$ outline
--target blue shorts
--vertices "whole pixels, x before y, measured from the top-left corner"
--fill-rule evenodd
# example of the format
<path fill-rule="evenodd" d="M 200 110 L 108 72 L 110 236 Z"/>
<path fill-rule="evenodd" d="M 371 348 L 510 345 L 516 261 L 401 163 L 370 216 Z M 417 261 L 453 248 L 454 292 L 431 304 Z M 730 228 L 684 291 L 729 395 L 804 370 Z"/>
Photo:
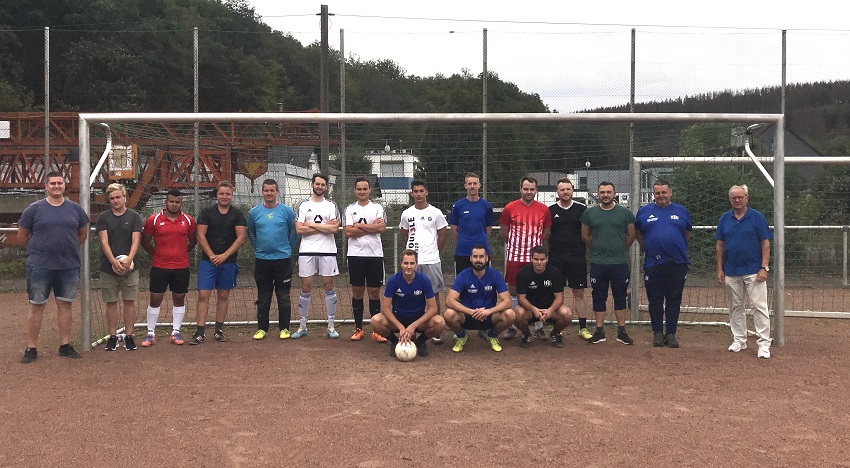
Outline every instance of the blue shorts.
<path fill-rule="evenodd" d="M 32 304 L 40 305 L 48 302 L 51 290 L 52 290 L 56 300 L 67 302 L 73 302 L 75 298 L 80 276 L 80 269 L 76 268 L 57 270 L 50 270 L 37 267 L 26 264 L 26 269 L 28 300 Z"/>
<path fill-rule="evenodd" d="M 628 264 L 597 264 L 591 263 L 591 268 L 590 272 L 593 308 L 593 312 L 605 312 L 608 295 L 609 285 L 613 296 L 614 306 L 614 310 L 626 310 L 626 299 L 630 276 Z"/>
<path fill-rule="evenodd" d="M 223 290 L 230 290 L 235 288 L 239 268 L 237 262 L 224 263 L 219 266 L 215 266 L 209 260 L 201 260 L 198 267 L 198 290 L 210 290 L 214 289 Z"/>
<path fill-rule="evenodd" d="M 489 330 L 495 327 L 492 321 L 492 314 L 483 320 L 478 320 L 472 317 L 472 315 L 463 313 L 465 318 L 463 323 L 461 324 L 463 329 L 474 330 Z"/>

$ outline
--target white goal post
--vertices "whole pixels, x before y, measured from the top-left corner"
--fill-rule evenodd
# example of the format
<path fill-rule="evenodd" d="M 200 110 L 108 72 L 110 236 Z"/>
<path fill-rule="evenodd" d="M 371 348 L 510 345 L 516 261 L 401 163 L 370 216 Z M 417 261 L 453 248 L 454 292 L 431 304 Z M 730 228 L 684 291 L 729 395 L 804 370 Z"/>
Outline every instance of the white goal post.
<path fill-rule="evenodd" d="M 775 270 L 773 313 L 774 318 L 773 339 L 778 346 L 784 345 L 785 273 L 785 160 L 784 149 L 785 122 L 783 114 L 767 114 L 651 113 L 482 113 L 478 114 L 438 113 L 429 114 L 403 113 L 338 114 L 332 113 L 83 113 L 79 115 L 80 189 L 80 202 L 87 213 L 91 213 L 91 186 L 88 182 L 92 172 L 91 163 L 90 128 L 95 125 L 119 123 L 253 123 L 262 122 L 280 124 L 294 123 L 325 124 L 419 124 L 440 123 L 444 124 L 547 123 L 704 123 L 773 124 L 774 138 L 773 156 L 770 160 L 773 164 L 775 184 L 774 191 L 774 240 L 772 270 Z M 84 350 L 90 350 L 92 341 L 91 311 L 92 301 L 89 237 L 84 243 L 81 277 L 81 342 Z M 630 200 L 639 200 L 639 186 L 640 166 L 652 164 L 651 159 L 635 158 L 630 155 L 631 182 Z M 639 285 L 639 253 L 635 245 L 632 251 L 632 285 Z M 632 289 L 632 313 L 637 314 L 639 286 Z M 669 157 L 664 159 L 665 164 L 685 162 Z M 631 203 L 633 213 L 639 208 L 639 203 Z M 719 158 L 698 158 L 708 160 Z"/>

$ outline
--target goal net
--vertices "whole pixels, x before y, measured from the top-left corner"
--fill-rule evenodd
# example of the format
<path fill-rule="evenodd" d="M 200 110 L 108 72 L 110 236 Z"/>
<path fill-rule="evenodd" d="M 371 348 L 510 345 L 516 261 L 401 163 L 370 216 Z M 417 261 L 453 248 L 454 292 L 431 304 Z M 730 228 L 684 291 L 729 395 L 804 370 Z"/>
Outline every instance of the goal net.
<path fill-rule="evenodd" d="M 97 123 L 109 124 L 113 146 L 136 149 L 133 158 L 121 159 L 132 166 L 113 170 L 106 163 L 81 192 L 90 191 L 90 213 L 108 210 L 102 191 L 111 182 L 122 182 L 128 187 L 128 206 L 146 217 L 162 209 L 166 192 L 177 187 L 184 193 L 183 210 L 195 217 L 200 209 L 215 202 L 212 190 L 223 179 L 235 184 L 234 204 L 245 212 L 262 201 L 261 181 L 274 178 L 280 186 L 280 201 L 294 207 L 310 195 L 310 178 L 316 171 L 330 174 L 330 197 L 341 211 L 354 200 L 354 180 L 361 175 L 372 181 L 372 197 L 386 207 L 388 229 L 382 236 L 387 276 L 398 270 L 398 256 L 404 247 L 397 228 L 401 211 L 410 205 L 410 182 L 415 179 L 427 180 L 428 202 L 447 214 L 455 201 L 465 196 L 464 177 L 469 171 L 480 175 L 483 196 L 493 204 L 497 216 L 506 203 L 519 198 L 519 180 L 528 174 L 538 179 L 538 200 L 549 206 L 557 201 L 556 180 L 567 176 L 575 185 L 574 199 L 593 205 L 599 181 L 614 182 L 620 203 L 633 210 L 652 201 L 652 183 L 661 177 L 673 183 L 673 200 L 691 210 L 695 230 L 689 246 L 691 265 L 685 291 L 681 321 L 693 323 L 727 323 L 723 290 L 715 282 L 714 227 L 719 216 L 729 209 L 727 191 L 733 183 L 750 185 L 752 206 L 765 213 L 771 225 L 783 226 L 784 220 L 775 218 L 774 190 L 752 163 L 742 160 L 742 130 L 755 122 L 769 125 L 762 135 L 770 137 L 783 122 L 777 114 L 273 114 L 82 114 L 81 151 L 91 157 L 81 173 L 96 165 L 106 139 Z M 786 274 L 796 282 L 787 287 L 809 288 L 841 281 L 833 276 L 811 277 L 819 264 L 838 261 L 841 232 L 825 230 L 789 231 L 787 243 L 795 262 Z M 255 323 L 256 288 L 253 277 L 254 252 L 248 243 L 240 249 L 238 285 L 230 297 L 228 323 Z M 335 279 L 338 298 L 337 322 L 352 318 L 344 236 L 337 234 L 339 274 Z M 95 266 L 84 277 L 93 337 L 98 338 L 107 334 Z M 640 273 L 643 260 L 633 262 L 632 321 L 649 321 Z M 812 293 L 808 303 L 794 303 L 790 309 L 843 311 L 849 301 L 843 295 L 833 300 Z M 142 251 L 135 262 L 141 266 L 140 297 L 136 305 L 138 322 L 144 324 L 150 259 Z M 492 265 L 503 270 L 504 248 L 496 225 L 490 238 Z M 448 288 L 454 279 L 452 236 L 440 256 Z M 316 280 L 310 315 L 311 320 L 325 320 L 324 296 Z M 195 317 L 196 258 L 187 303 L 187 322 Z M 760 156 L 772 157 L 770 144 L 753 137 L 753 146 Z M 329 124 L 327 154 L 322 153 L 319 122 Z M 169 323 L 171 307 L 166 296 L 159 321 Z M 292 298 L 295 305 L 300 284 L 296 270 L 293 275 Z M 772 275 L 770 287 L 785 287 L 783 276 Z M 100 249 L 92 242 L 89 261 L 94 266 Z M 784 169 L 771 168 L 779 180 Z M 200 122 L 195 143 L 195 121 Z"/>

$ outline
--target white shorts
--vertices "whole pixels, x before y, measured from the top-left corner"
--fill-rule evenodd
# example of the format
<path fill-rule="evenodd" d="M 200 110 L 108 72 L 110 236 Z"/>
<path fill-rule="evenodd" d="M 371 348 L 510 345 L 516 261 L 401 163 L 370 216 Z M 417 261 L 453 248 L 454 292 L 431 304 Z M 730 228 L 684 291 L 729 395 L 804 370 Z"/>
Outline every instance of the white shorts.
<path fill-rule="evenodd" d="M 298 257 L 298 277 L 310 277 L 318 274 L 325 277 L 337 276 L 339 273 L 336 256 L 319 256 L 307 255 Z"/>

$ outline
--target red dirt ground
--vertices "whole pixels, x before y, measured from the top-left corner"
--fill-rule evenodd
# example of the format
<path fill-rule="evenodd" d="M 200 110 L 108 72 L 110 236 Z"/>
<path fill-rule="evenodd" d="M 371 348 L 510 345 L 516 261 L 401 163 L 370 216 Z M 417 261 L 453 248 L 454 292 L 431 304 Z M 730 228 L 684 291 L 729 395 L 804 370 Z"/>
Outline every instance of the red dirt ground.
<path fill-rule="evenodd" d="M 678 333 L 681 349 L 653 348 L 648 327 L 631 327 L 636 344 L 627 348 L 612 340 L 595 346 L 579 341 L 572 326 L 560 351 L 539 340 L 529 349 L 520 349 L 517 342 L 503 342 L 503 353 L 490 352 L 483 341 L 472 337 L 463 353 L 451 353 L 450 345 L 430 346 L 431 356 L 404 363 L 389 357 L 385 345 L 347 340 L 351 326 L 342 327 L 343 339 L 331 341 L 318 329 L 303 340 L 251 340 L 252 329 L 231 329 L 231 342 L 177 347 L 162 341 L 152 348 L 108 353 L 99 348 L 76 360 L 58 357 L 54 306 L 47 307 L 39 359 L 28 365 L 19 364 L 28 309 L 24 293 L 0 294 L 7 318 L 0 332 L 0 414 L 0 466 L 357 466 L 361 467 L 514 465 L 647 466 L 850 466 L 850 418 L 847 411 L 850 321 L 786 318 L 786 347 L 774 347 L 771 360 L 756 360 L 754 338 L 744 353 L 728 353 L 729 330 L 719 327 L 686 327 Z"/>

